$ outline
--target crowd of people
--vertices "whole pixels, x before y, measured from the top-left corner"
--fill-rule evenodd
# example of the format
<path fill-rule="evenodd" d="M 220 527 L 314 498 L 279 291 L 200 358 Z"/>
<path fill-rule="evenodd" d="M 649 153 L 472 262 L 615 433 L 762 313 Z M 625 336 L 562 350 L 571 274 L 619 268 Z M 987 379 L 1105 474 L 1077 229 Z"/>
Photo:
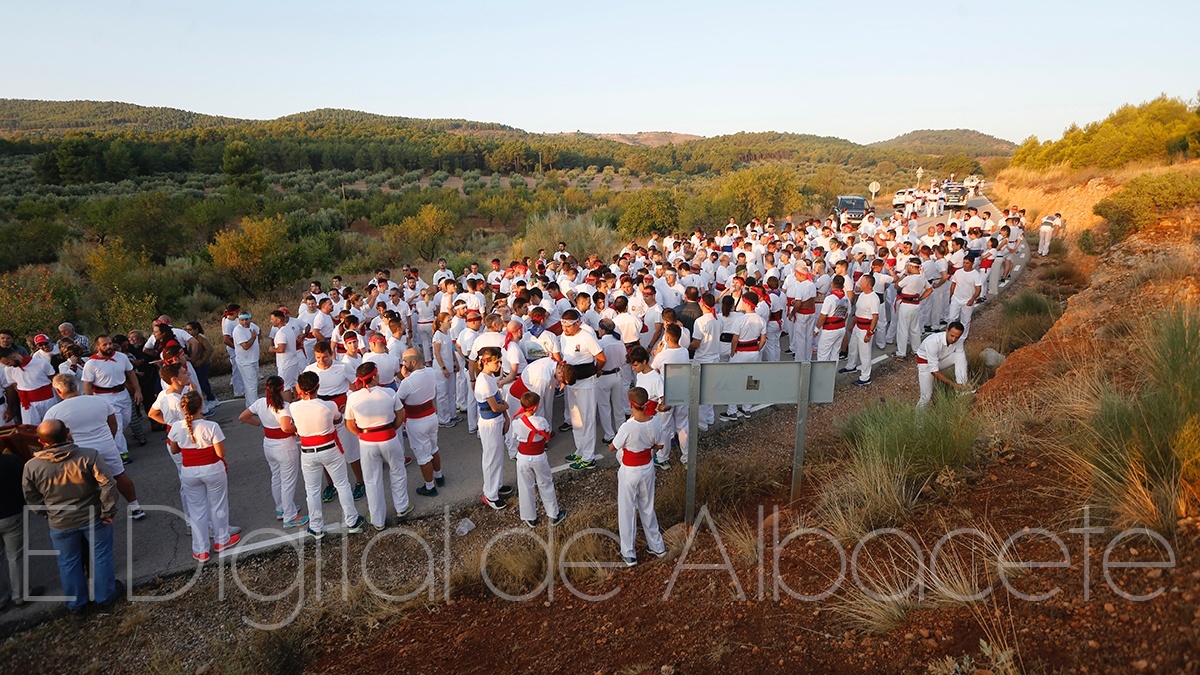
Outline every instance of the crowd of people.
<path fill-rule="evenodd" d="M 619 251 L 574 255 L 563 242 L 533 258 L 451 271 L 442 259 L 427 273 L 406 264 L 395 281 L 389 270 L 378 269 L 361 288 L 313 281 L 296 307 L 281 306 L 262 321 L 237 304 L 228 304 L 219 331 L 229 358 L 234 395 L 245 399 L 239 422 L 259 427 L 278 521 L 320 538 L 326 535 L 322 503 L 338 501 L 346 531 L 381 530 L 413 511 L 405 465 L 416 460 L 420 477 L 416 497 L 436 497 L 444 481 L 438 431 L 464 422 L 482 448 L 482 504 L 503 510 L 516 491 L 520 520 L 538 526 L 537 499 L 553 524 L 567 516 L 556 496 L 545 446 L 556 435 L 570 433 L 569 467 L 579 472 L 597 469 L 597 441 L 617 458 L 621 553 L 628 565 L 637 564 L 636 527 L 640 519 L 650 554 L 665 552 L 654 511 L 654 473 L 688 461 L 689 410 L 663 402 L 666 364 L 795 360 L 837 361 L 860 387 L 872 384 L 873 348 L 895 342 L 897 359 L 915 358 L 921 390 L 918 406 L 930 405 L 936 381 L 962 391 L 968 386 L 963 342 L 969 338 L 973 308 L 997 294 L 1024 242 L 1024 212 L 1013 206 L 997 218 L 973 208 L 950 212 L 947 221 L 920 227 L 916 209 L 897 210 L 886 221 L 869 212 L 859 223 L 835 214 L 823 220 L 734 222 L 710 233 L 651 235 L 647 242 L 630 241 Z M 217 403 L 208 379 L 215 349 L 198 322 L 179 328 L 162 315 L 146 337 L 139 331 L 89 339 L 64 322 L 57 342 L 40 333 L 21 346 L 12 331 L 0 330 L 2 419 L 37 425 L 43 447 L 24 469 L 24 496 L 30 504 L 49 504 L 56 489 L 45 468 L 68 455 L 86 463 L 101 518 L 112 519 L 117 494 L 127 499 L 132 519 L 145 518 L 127 471 L 130 440 L 145 446 L 148 427 L 166 430 L 165 445 L 178 469 L 181 505 L 191 524 L 193 557 L 200 563 L 239 542 L 239 528 L 230 524 L 224 431 L 207 417 Z M 60 571 L 66 588 L 85 546 L 60 547 Z M 55 537 L 82 537 L 76 524 L 50 518 Z M 717 421 L 717 410 L 702 405 L 697 427 L 704 432 Z M 749 410 L 732 404 L 718 414 L 725 422 L 747 417 Z M 516 487 L 503 484 L 505 460 L 516 461 Z M 276 372 L 263 380 L 259 361 L 273 354 Z M 551 426 L 558 397 L 564 409 L 562 425 Z M 306 498 L 303 511 L 294 498 L 300 482 Z M 367 517 L 359 514 L 355 501 L 366 499 Z"/>

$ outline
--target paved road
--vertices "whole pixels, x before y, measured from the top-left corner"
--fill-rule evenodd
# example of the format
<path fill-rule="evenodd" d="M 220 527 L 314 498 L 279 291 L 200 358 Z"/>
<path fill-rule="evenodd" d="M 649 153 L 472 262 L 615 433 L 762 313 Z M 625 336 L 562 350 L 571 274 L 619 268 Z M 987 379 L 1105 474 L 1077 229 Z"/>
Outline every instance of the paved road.
<path fill-rule="evenodd" d="M 131 442 L 134 461 L 126 470 L 137 485 L 140 501 L 149 514 L 143 521 L 118 521 L 115 538 L 118 577 L 137 584 L 164 574 L 195 568 L 190 555 L 190 536 L 183 520 L 172 512 L 151 510 L 157 508 L 179 509 L 179 486 L 175 466 L 165 447 L 164 433 L 148 434 L 149 443 L 141 449 Z M 221 404 L 211 418 L 221 424 L 226 434 L 231 522 L 241 527 L 244 535 L 264 529 L 227 555 L 242 555 L 304 536 L 303 531 L 283 530 L 274 517 L 274 507 L 269 488 L 269 471 L 263 457 L 260 430 L 235 421 L 245 404 L 238 398 Z M 467 433 L 465 421 L 454 428 L 441 430 L 439 443 L 447 482 L 434 499 L 411 495 L 415 508 L 414 517 L 439 514 L 446 505 L 457 507 L 478 502 L 482 483 L 479 440 Z M 46 586 L 48 594 L 57 594 L 57 572 L 52 556 L 35 556 L 28 562 L 31 586 Z M 24 622 L 43 612 L 59 609 L 62 603 L 46 603 L 0 614 L 0 630 L 16 621 Z M 556 472 L 568 470 L 563 458 L 574 450 L 569 431 L 552 441 L 547 450 Z M 29 550 L 41 552 L 51 549 L 46 526 L 37 516 L 31 516 Z M 337 500 L 324 506 L 327 527 L 341 522 Z M 407 469 L 410 492 L 422 482 L 415 462 Z M 515 463 L 505 462 L 506 483 L 515 484 Z M 894 350 L 894 344 L 883 350 L 875 349 L 875 362 L 886 360 Z M 1016 265 L 1017 274 L 1028 264 L 1028 247 L 1024 247 Z M 564 404 L 562 398 L 555 400 L 555 428 L 561 421 Z M 1000 213 L 983 198 L 977 198 L 970 205 Z M 305 512 L 302 480 L 297 491 L 297 502 Z M 839 385 L 847 384 L 856 374 L 839 376 Z M 515 522 L 518 517 L 515 499 L 509 509 Z M 357 502 L 358 511 L 366 515 L 366 501 Z M 939 219 L 922 219 L 922 226 Z"/>

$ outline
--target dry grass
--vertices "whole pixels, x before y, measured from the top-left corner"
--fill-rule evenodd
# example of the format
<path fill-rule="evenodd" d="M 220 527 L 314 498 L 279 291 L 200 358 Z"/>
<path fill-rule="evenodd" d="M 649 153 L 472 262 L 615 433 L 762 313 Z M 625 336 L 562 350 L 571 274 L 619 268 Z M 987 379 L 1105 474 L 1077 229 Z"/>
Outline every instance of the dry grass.
<path fill-rule="evenodd" d="M 897 460 L 886 458 L 881 455 L 866 455 L 847 461 L 843 473 L 823 485 L 814 514 L 814 519 L 841 542 L 850 543 L 856 542 L 873 530 L 903 523 L 916 505 L 921 486 L 908 479 L 908 469 Z"/>
<path fill-rule="evenodd" d="M 591 215 L 587 214 L 573 216 L 558 211 L 530 217 L 525 227 L 523 235 L 512 242 L 512 257 L 519 261 L 525 256 L 536 257 L 538 249 L 545 248 L 552 250 L 555 244 L 560 241 L 566 242 L 568 251 L 579 257 L 581 261 L 585 255 L 595 252 L 603 256 L 617 251 L 621 244 L 616 230 L 597 223 Z"/>
<path fill-rule="evenodd" d="M 779 479 L 782 465 L 756 454 L 720 455 L 705 455 L 697 467 L 696 509 L 705 506 L 715 515 L 733 513 L 762 504 L 784 486 Z M 656 512 L 664 528 L 683 521 L 685 514 L 686 470 L 672 470 L 659 478 L 656 488 Z"/>
<path fill-rule="evenodd" d="M 1066 165 L 1043 170 L 1030 169 L 1021 167 L 1008 167 L 998 174 L 996 180 L 1016 188 L 1035 188 L 1050 192 L 1060 191 L 1086 184 L 1093 180 L 1100 180 L 1112 186 L 1119 186 L 1136 177 L 1144 175 L 1156 175 L 1173 172 L 1200 173 L 1200 162 L 1194 161 L 1182 164 L 1134 163 L 1120 169 L 1104 169 L 1094 168 L 1074 169 Z"/>
<path fill-rule="evenodd" d="M 909 613 L 921 604 L 921 573 L 922 561 L 911 547 L 894 537 L 884 538 L 880 537 L 856 550 L 856 573 L 848 578 L 845 590 L 831 609 L 842 625 L 849 630 L 859 630 L 881 635 L 889 634 L 904 624 Z"/>
<path fill-rule="evenodd" d="M 756 565 L 762 556 L 762 543 L 760 539 L 758 526 L 742 516 L 725 516 L 717 520 L 717 527 L 722 542 L 730 554 L 733 561 L 744 566 Z"/>
<path fill-rule="evenodd" d="M 1039 341 L 1050 329 L 1062 313 L 1062 308 L 1057 302 L 1040 293 L 1026 291 L 1003 303 L 1004 322 L 1001 329 L 1000 340 L 1000 352 L 1007 354 L 1019 348 Z"/>

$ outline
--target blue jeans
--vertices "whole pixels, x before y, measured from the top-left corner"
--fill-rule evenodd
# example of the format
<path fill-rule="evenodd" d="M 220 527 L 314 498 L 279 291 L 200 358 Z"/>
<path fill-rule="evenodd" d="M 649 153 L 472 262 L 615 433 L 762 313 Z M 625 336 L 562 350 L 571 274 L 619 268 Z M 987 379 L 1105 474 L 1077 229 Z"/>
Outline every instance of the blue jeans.
<path fill-rule="evenodd" d="M 57 551 L 57 561 L 63 593 L 67 598 L 67 607 L 71 612 L 79 611 L 88 603 L 89 597 L 88 579 L 85 573 L 83 556 L 90 550 L 92 555 L 90 566 L 94 585 L 94 599 L 99 605 L 115 599 L 116 591 L 113 552 L 113 526 L 95 523 L 68 530 L 49 529 L 51 539 Z"/>

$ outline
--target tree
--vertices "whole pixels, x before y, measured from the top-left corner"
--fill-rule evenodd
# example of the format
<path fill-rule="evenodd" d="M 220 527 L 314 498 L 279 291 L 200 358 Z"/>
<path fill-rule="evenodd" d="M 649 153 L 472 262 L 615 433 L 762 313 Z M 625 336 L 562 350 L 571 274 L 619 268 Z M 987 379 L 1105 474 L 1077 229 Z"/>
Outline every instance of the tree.
<path fill-rule="evenodd" d="M 252 298 L 258 299 L 254 291 L 273 287 L 287 278 L 286 264 L 291 246 L 287 240 L 286 226 L 282 217 L 271 218 L 244 218 L 239 229 L 220 232 L 208 248 L 215 270 L 228 275 Z"/>
<path fill-rule="evenodd" d="M 801 209 L 804 204 L 799 177 L 793 168 L 778 164 L 765 164 L 738 170 L 729 175 L 722 183 L 720 193 L 732 201 L 737 212 L 729 214 L 743 222 L 753 217 L 765 218 L 769 216 L 783 217 Z"/>
<path fill-rule="evenodd" d="M 408 217 L 394 225 L 386 225 L 381 228 L 383 236 L 382 255 L 391 266 L 400 261 L 416 257 L 429 261 L 434 260 L 448 238 L 452 235 L 458 219 L 452 212 L 432 204 L 427 204 L 421 207 L 417 215 Z"/>
<path fill-rule="evenodd" d="M 228 184 L 235 187 L 256 190 L 262 189 L 263 172 L 255 152 L 246 142 L 238 140 L 229 143 L 224 149 L 222 164 L 222 170 L 227 176 Z"/>
<path fill-rule="evenodd" d="M 629 194 L 624 211 L 618 220 L 618 229 L 624 237 L 633 237 L 646 234 L 652 231 L 665 232 L 675 231 L 679 224 L 679 213 L 671 194 L 665 190 L 640 190 Z"/>

